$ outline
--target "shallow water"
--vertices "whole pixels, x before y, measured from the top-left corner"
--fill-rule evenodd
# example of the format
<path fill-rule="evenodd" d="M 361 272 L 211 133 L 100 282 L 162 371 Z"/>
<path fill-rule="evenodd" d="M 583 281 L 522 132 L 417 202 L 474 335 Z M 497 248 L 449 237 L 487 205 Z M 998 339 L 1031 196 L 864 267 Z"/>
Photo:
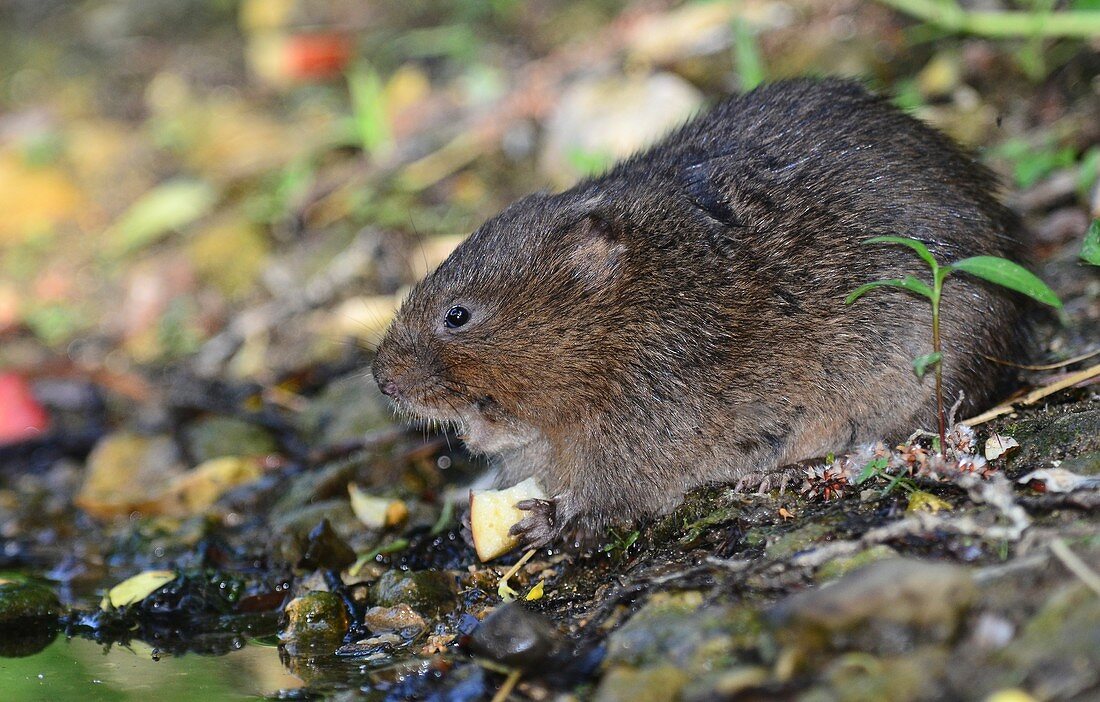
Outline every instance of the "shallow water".
<path fill-rule="evenodd" d="M 251 644 L 225 655 L 209 656 L 190 654 L 178 657 L 164 656 L 154 659 L 154 649 L 140 641 L 133 642 L 130 647 L 107 647 L 89 640 L 61 636 L 40 652 L 24 658 L 0 658 L 0 699 L 4 702 L 83 700 L 177 702 L 254 699 L 301 687 L 302 681 L 290 674 L 281 662 L 277 648 Z"/>

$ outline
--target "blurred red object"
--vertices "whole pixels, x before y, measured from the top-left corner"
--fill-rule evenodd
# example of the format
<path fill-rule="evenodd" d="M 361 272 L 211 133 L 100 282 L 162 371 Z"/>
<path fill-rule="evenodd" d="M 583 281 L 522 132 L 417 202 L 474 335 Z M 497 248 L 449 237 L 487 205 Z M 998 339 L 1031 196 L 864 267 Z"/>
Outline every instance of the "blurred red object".
<path fill-rule="evenodd" d="M 49 425 L 49 418 L 45 410 L 32 394 L 29 384 L 21 375 L 10 373 L 0 373 L 0 445 L 13 443 L 31 438 L 45 431 Z"/>
<path fill-rule="evenodd" d="M 288 37 L 285 47 L 284 61 L 287 72 L 293 80 L 325 80 L 341 75 L 348 65 L 352 54 L 352 48 L 348 37 L 342 34 L 330 32 L 326 33 L 299 34 Z"/>

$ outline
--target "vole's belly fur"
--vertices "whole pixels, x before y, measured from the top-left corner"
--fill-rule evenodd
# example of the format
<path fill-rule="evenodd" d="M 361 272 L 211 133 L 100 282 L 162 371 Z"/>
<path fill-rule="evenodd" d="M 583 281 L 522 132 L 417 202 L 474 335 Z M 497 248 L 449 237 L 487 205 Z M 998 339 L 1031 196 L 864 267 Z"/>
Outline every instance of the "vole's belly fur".
<path fill-rule="evenodd" d="M 503 486 L 534 475 L 554 499 L 556 512 L 534 516 L 524 532 L 539 543 L 570 527 L 592 528 L 669 511 L 688 489 L 710 482 L 733 482 L 746 474 L 900 435 L 934 424 L 933 378 L 916 379 L 910 361 L 931 350 L 928 301 L 894 289 L 878 289 L 849 307 L 844 296 L 866 281 L 928 274 L 923 262 L 904 247 L 862 244 L 877 234 L 922 239 L 942 262 L 982 253 L 1020 259 L 1019 220 L 996 200 L 993 177 L 942 136 L 848 82 L 793 81 L 725 101 L 651 149 L 566 192 L 523 199 L 486 224 L 412 294 L 380 349 L 375 371 L 380 383 L 394 379 L 404 398 L 465 426 L 474 450 L 484 447 L 493 457 Z M 1023 304 L 1018 298 L 961 275 L 946 284 L 941 319 L 945 400 L 949 405 L 964 391 L 963 413 L 996 398 L 1008 377 L 1005 368 L 985 358 L 1020 359 L 1024 342 Z M 471 308 L 479 324 L 461 333 L 427 332 L 422 321 L 457 301 Z M 418 391 L 416 378 L 436 383 L 436 390 Z"/>

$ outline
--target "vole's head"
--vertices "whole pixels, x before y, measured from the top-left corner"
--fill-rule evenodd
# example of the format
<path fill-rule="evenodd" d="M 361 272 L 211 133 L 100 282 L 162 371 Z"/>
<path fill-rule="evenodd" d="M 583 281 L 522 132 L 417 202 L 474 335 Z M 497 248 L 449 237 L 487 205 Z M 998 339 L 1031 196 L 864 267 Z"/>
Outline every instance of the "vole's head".
<path fill-rule="evenodd" d="M 595 199 L 573 191 L 559 195 L 533 195 L 517 202 L 479 228 L 409 294 L 378 348 L 372 371 L 382 391 L 392 397 L 399 409 L 419 418 L 455 423 L 472 449 L 492 453 L 529 441 L 532 432 L 560 419 L 570 401 L 581 405 L 594 394 L 606 391 L 595 386 L 606 379 L 610 352 L 608 336 L 622 330 L 621 298 L 629 277 L 630 247 L 620 214 L 601 207 Z"/>

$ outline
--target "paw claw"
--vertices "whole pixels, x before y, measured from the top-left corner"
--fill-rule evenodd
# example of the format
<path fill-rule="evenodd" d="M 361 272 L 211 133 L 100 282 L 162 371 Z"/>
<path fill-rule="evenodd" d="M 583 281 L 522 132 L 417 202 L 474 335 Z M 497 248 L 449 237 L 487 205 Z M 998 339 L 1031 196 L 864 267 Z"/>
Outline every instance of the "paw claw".
<path fill-rule="evenodd" d="M 801 475 L 801 466 L 797 465 L 784 466 L 770 470 L 753 471 L 740 478 L 733 488 L 735 492 L 755 492 L 755 494 L 766 494 L 777 487 L 780 495 L 784 494 L 789 484 Z"/>
<path fill-rule="evenodd" d="M 553 500 L 527 499 L 516 503 L 515 507 L 529 514 L 510 528 L 509 534 L 518 538 L 523 545 L 528 548 L 539 548 L 553 541 L 559 533 L 556 515 L 556 504 Z"/>

